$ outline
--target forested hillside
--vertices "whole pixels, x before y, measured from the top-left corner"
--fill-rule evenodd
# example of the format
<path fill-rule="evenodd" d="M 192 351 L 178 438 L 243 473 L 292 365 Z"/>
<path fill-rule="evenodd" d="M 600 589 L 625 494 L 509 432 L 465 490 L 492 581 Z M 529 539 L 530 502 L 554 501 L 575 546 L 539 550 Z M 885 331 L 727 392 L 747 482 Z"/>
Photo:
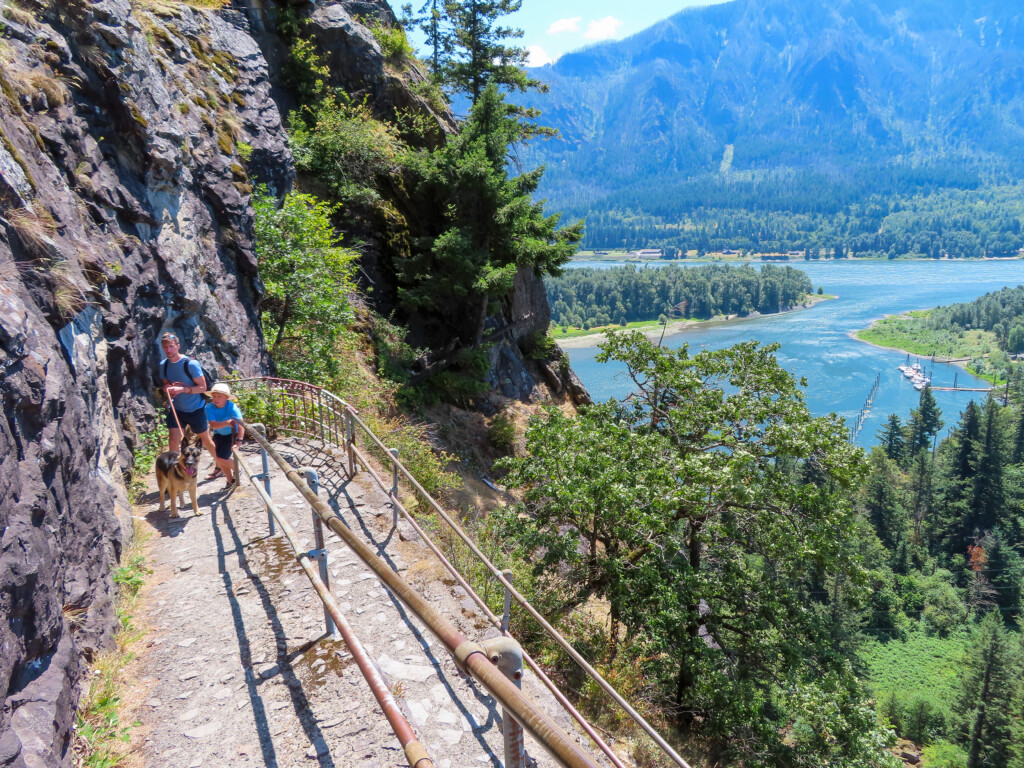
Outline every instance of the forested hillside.
<path fill-rule="evenodd" d="M 684 11 L 628 39 L 591 46 L 535 71 L 552 89 L 527 98 L 562 135 L 535 147 L 531 159 L 544 160 L 549 170 L 541 192 L 556 205 L 589 221 L 585 247 L 608 248 L 661 245 L 696 250 L 744 249 L 765 252 L 792 250 L 859 256 L 972 256 L 1012 254 L 1024 245 L 1020 232 L 1024 195 L 1016 181 L 1023 162 L 1019 116 L 1024 99 L 1019 73 L 1024 59 L 1024 15 L 1017 5 L 979 0 L 880 0 L 828 3 L 823 0 L 738 0 Z"/>
<path fill-rule="evenodd" d="M 869 573 L 872 592 L 863 632 L 894 648 L 890 654 L 874 643 L 864 647 L 867 661 L 887 657 L 888 669 L 873 666 L 873 680 L 883 713 L 901 735 L 932 746 L 934 755 L 945 754 L 952 766 L 1024 766 L 1020 713 L 1024 707 L 1024 649 L 1018 627 L 1024 579 L 1024 408 L 1002 406 L 991 397 L 980 405 L 972 402 L 959 417 L 941 414 L 928 388 L 906 425 L 894 413 L 879 435 L 880 445 L 870 454 L 870 473 L 858 499 L 868 524 L 859 548 Z M 955 417 L 951 433 L 932 450 L 934 436 Z M 936 657 L 948 653 L 953 669 L 936 662 Z M 1018 404 L 1024 391 L 1019 385 L 1010 389 Z M 900 674 L 916 668 L 919 678 Z"/>
<path fill-rule="evenodd" d="M 632 266 L 570 269 L 545 281 L 554 324 L 584 328 L 655 319 L 659 316 L 704 319 L 719 315 L 746 316 L 754 312 L 776 313 L 796 306 L 813 288 L 808 276 L 796 269 L 765 264 L 761 269 L 715 265 L 686 268 L 673 265 L 643 269 Z"/>

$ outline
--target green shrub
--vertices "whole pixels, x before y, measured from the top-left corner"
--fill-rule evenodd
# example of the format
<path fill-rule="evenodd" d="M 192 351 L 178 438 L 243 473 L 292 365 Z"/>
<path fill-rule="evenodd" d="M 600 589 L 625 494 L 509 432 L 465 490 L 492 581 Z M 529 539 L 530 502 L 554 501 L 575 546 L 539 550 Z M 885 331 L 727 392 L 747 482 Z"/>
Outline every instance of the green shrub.
<path fill-rule="evenodd" d="M 500 450 L 508 452 L 513 449 L 517 435 L 515 421 L 513 415 L 509 409 L 505 409 L 494 416 L 488 429 L 488 437 L 491 443 Z"/>
<path fill-rule="evenodd" d="M 922 749 L 922 768 L 966 768 L 968 759 L 967 752 L 961 747 L 946 741 L 940 740 Z"/>
<path fill-rule="evenodd" d="M 903 730 L 900 735 L 918 744 L 927 744 L 931 742 L 939 735 L 945 732 L 946 726 L 946 717 L 944 713 L 944 708 L 929 697 L 918 696 L 910 701 L 905 710 Z"/>
<path fill-rule="evenodd" d="M 409 43 L 404 30 L 401 26 L 386 27 L 378 22 L 370 26 L 370 30 L 379 45 L 386 61 L 394 65 L 399 65 L 409 60 L 414 54 L 413 48 Z"/>
<path fill-rule="evenodd" d="M 395 127 L 374 117 L 367 106 L 354 104 L 347 96 L 332 94 L 313 105 L 292 113 L 289 118 L 292 129 L 291 143 L 297 167 L 320 178 L 339 201 L 372 209 L 382 206 L 382 198 L 378 190 L 386 185 L 387 181 L 398 177 L 408 149 L 399 136 Z"/>
<path fill-rule="evenodd" d="M 288 57 L 281 69 L 282 80 L 285 85 L 294 90 L 300 103 L 307 104 L 322 96 L 325 92 L 330 76 L 330 68 L 318 53 L 312 40 L 296 39 L 290 49 Z"/>
<path fill-rule="evenodd" d="M 146 476 L 152 471 L 155 460 L 166 448 L 168 444 L 168 431 L 163 421 L 158 418 L 153 430 L 139 435 L 135 448 L 132 467 L 127 487 L 129 502 L 135 505 L 146 489 Z"/>
<path fill-rule="evenodd" d="M 281 397 L 271 388 L 262 383 L 258 384 L 247 383 L 233 385 L 232 390 L 236 404 L 247 422 L 264 424 L 269 439 L 276 439 L 281 421 L 280 409 L 281 405 Z"/>
<path fill-rule="evenodd" d="M 559 353 L 559 348 L 554 338 L 547 333 L 543 332 L 535 332 L 528 337 L 525 344 L 526 355 L 529 359 L 536 360 L 549 360 Z"/>

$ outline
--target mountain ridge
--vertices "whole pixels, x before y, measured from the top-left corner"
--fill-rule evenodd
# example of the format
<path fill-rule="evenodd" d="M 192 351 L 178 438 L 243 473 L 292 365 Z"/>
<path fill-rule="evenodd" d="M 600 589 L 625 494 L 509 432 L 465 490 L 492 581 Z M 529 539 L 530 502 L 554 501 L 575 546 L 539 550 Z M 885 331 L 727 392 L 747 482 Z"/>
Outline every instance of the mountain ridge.
<path fill-rule="evenodd" d="M 559 129 L 561 138 L 530 148 L 527 158 L 549 166 L 542 192 L 574 215 L 584 214 L 594 200 L 658 175 L 659 183 L 718 173 L 727 146 L 732 145 L 732 172 L 759 173 L 808 169 L 842 175 L 861 165 L 915 165 L 954 157 L 961 166 L 1011 172 L 1024 165 L 1024 12 L 984 0 L 930 3 L 911 0 L 842 1 L 833 8 L 818 0 L 734 2 L 683 11 L 623 41 L 604 43 L 562 56 L 556 63 L 530 71 L 551 86 L 549 92 L 524 99 L 543 112 L 542 122 Z"/>

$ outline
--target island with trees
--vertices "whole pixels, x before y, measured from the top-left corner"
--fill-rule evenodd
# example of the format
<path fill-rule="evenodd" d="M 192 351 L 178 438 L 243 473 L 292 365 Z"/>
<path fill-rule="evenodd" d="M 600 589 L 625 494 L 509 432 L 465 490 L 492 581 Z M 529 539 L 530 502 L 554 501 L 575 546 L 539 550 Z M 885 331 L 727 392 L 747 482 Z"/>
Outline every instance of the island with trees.
<path fill-rule="evenodd" d="M 597 332 L 611 326 L 632 328 L 634 324 L 665 322 L 671 319 L 706 320 L 716 317 L 747 317 L 752 315 L 778 313 L 806 305 L 826 295 L 813 293 L 814 287 L 805 273 L 791 267 L 766 264 L 759 269 L 749 266 L 702 265 L 697 267 L 685 267 L 674 265 L 646 268 L 629 265 L 604 269 L 588 267 L 568 270 L 546 280 L 555 338 L 574 335 L 573 331 Z"/>

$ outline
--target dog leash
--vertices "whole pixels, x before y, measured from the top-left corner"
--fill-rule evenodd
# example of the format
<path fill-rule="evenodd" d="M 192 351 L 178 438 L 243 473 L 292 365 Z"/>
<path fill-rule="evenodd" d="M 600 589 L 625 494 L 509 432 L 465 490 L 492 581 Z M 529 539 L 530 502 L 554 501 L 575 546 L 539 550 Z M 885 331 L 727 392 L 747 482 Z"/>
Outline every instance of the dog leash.
<path fill-rule="evenodd" d="M 167 396 L 169 405 L 173 415 L 179 431 L 183 431 L 179 420 L 178 415 L 174 406 L 173 399 L 169 394 L 168 390 L 170 385 L 169 385 L 164 388 L 165 390 L 165 395 Z"/>

